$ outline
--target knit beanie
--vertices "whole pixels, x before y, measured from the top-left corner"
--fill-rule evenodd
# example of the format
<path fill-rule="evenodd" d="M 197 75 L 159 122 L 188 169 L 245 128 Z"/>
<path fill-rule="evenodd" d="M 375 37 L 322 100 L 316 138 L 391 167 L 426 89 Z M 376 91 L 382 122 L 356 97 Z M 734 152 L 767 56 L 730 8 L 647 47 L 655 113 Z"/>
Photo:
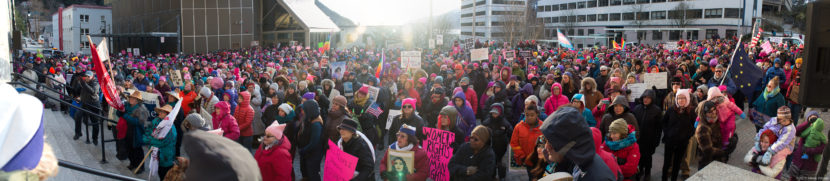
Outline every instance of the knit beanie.
<path fill-rule="evenodd" d="M 538 96 L 537 98 L 535 95 L 531 95 L 527 97 L 524 101 L 525 105 L 530 105 L 531 101 L 532 102 L 537 106 L 538 106 L 542 103 L 539 102 Z"/>
<path fill-rule="evenodd" d="M 618 133 L 624 135 L 628 134 L 628 126 L 625 120 L 623 119 L 616 119 L 610 124 L 609 129 L 609 133 Z"/>
<path fill-rule="evenodd" d="M 367 94 L 368 96 L 368 91 L 369 87 L 367 86 L 362 86 L 358 91 L 358 93 Z"/>
<path fill-rule="evenodd" d="M 189 122 L 193 127 L 195 129 L 205 130 L 209 130 L 211 128 L 208 128 L 205 121 L 199 114 L 195 113 L 190 113 L 185 119 L 185 121 Z"/>
<path fill-rule="evenodd" d="M 489 141 L 490 137 L 490 132 L 488 128 L 484 126 L 480 125 L 475 127 L 471 134 L 477 136 L 482 142 L 486 143 Z"/>
<path fill-rule="evenodd" d="M 308 92 L 306 93 L 301 97 L 304 98 L 307 100 L 314 100 L 314 99 L 316 95 L 314 92 Z"/>
<path fill-rule="evenodd" d="M 408 104 L 412 106 L 413 110 L 417 110 L 416 107 L 416 99 L 411 98 L 407 98 L 403 100 L 402 99 L 402 104 L 400 105 L 404 106 L 402 105 L 406 105 Z"/>
<path fill-rule="evenodd" d="M 771 144 L 775 142 L 776 142 L 778 137 L 776 135 L 773 131 L 768 129 L 763 132 L 762 131 L 761 138 L 766 137 L 768 137 L 770 145 Z"/>
<path fill-rule="evenodd" d="M 345 107 L 347 104 L 347 100 L 344 96 L 340 95 L 338 95 L 334 97 L 332 102 L 336 105 L 338 105 L 342 107 Z"/>
<path fill-rule="evenodd" d="M 460 81 L 459 83 L 461 84 L 466 83 L 469 85 L 470 79 L 467 77 L 463 77 Z"/>
<path fill-rule="evenodd" d="M 777 114 L 777 118 L 782 118 L 791 119 L 791 111 L 789 107 L 785 106 L 782 106 L 778 109 Z"/>
<path fill-rule="evenodd" d="M 286 124 L 279 124 L 279 123 L 275 121 L 269 126 L 265 129 L 265 132 L 270 133 L 276 137 L 276 138 L 281 140 L 282 139 L 284 130 L 285 130 Z"/>
<path fill-rule="evenodd" d="M 414 137 L 416 132 L 416 128 L 412 126 L 405 124 L 404 124 L 400 127 L 399 132 L 401 132 L 409 135 L 409 137 Z"/>
<path fill-rule="evenodd" d="M 290 114 L 293 110 L 292 106 L 286 103 L 284 103 L 278 106 L 279 110 L 281 110 L 287 114 Z"/>
<path fill-rule="evenodd" d="M 581 101 L 584 105 L 585 104 L 585 100 L 583 94 L 574 94 L 571 100 L 571 102 L 577 101 Z"/>

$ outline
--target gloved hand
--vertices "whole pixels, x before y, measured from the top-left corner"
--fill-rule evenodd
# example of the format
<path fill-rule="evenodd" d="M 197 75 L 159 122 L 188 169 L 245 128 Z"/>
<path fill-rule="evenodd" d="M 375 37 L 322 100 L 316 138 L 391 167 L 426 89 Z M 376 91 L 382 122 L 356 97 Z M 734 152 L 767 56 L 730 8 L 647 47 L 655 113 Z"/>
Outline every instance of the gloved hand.
<path fill-rule="evenodd" d="M 745 112 L 741 114 L 740 117 L 740 118 L 745 119 L 746 119 L 746 113 Z"/>
<path fill-rule="evenodd" d="M 801 157 L 801 159 L 805 159 L 805 160 L 809 158 L 807 154 L 803 154 Z"/>
<path fill-rule="evenodd" d="M 764 155 L 761 161 L 761 165 L 767 166 L 768 165 L 769 165 L 773 155 L 774 155 L 774 153 L 770 151 L 767 151 Z"/>

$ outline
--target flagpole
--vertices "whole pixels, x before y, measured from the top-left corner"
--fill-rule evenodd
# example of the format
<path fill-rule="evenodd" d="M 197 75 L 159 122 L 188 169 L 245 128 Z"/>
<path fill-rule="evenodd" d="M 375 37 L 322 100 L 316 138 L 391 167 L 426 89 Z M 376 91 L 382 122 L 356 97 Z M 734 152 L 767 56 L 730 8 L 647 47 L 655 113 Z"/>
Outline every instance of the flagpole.
<path fill-rule="evenodd" d="M 728 76 L 729 70 L 730 70 L 732 65 L 734 62 L 734 57 L 742 42 L 742 36 L 740 36 L 738 41 L 732 55 L 730 59 L 730 63 L 728 67 L 727 66 L 727 70 L 724 74 L 725 77 L 722 79 L 719 85 L 723 85 L 724 82 L 726 78 L 730 78 Z"/>

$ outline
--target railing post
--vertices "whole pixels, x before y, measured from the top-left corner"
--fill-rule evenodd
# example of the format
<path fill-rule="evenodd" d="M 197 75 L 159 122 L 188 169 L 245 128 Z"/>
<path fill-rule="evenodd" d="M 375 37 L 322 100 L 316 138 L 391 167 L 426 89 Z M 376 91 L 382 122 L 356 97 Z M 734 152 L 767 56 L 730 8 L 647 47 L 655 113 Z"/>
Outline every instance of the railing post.
<path fill-rule="evenodd" d="M 101 164 L 105 164 L 108 163 L 106 159 L 105 141 L 104 136 L 105 138 L 105 124 L 105 120 L 101 120 L 100 122 L 101 126 L 99 130 L 100 130 L 100 139 L 102 155 L 101 155 L 102 157 L 100 162 Z"/>

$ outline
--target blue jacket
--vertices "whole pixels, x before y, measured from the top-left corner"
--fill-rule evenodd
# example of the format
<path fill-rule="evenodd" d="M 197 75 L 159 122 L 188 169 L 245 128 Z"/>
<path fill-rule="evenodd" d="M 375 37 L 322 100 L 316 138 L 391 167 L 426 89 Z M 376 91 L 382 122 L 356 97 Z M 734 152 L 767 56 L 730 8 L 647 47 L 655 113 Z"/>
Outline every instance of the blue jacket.
<path fill-rule="evenodd" d="M 171 128 L 167 134 L 164 139 L 157 139 L 152 136 L 153 130 L 158 126 L 161 121 L 159 118 L 155 118 L 152 122 L 151 126 L 146 127 L 143 140 L 147 145 L 159 148 L 159 152 L 158 154 L 160 167 L 172 167 L 175 160 L 175 151 L 176 139 L 177 135 L 175 126 L 171 126 Z"/>
<path fill-rule="evenodd" d="M 772 67 L 767 70 L 764 78 L 762 83 L 765 85 L 772 79 L 776 76 L 780 77 L 779 78 L 779 85 L 784 85 L 786 80 L 786 77 L 783 68 Z"/>

